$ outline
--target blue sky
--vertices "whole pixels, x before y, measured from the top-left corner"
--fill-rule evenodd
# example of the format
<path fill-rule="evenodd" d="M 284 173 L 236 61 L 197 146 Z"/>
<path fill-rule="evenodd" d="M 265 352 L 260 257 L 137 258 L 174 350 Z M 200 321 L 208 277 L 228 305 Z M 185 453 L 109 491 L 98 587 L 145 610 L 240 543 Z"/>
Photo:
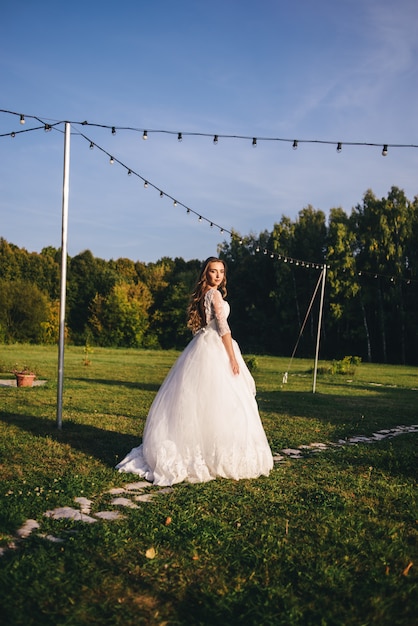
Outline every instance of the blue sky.
<path fill-rule="evenodd" d="M 202 259 L 216 253 L 217 245 L 229 237 L 183 208 L 181 203 L 224 228 L 244 235 L 269 230 L 284 215 L 294 219 L 307 204 L 328 214 L 331 207 L 342 207 L 349 214 L 369 187 L 379 197 L 386 196 L 392 185 L 402 188 L 411 201 L 418 192 L 418 148 L 393 148 L 382 158 L 382 144 L 418 144 L 418 6 L 415 0 L 298 0 L 211 0 L 121 0 L 117 4 L 87 0 L 57 1 L 3 0 L 1 12 L 2 34 L 0 41 L 0 108 L 28 115 L 24 129 L 39 125 L 29 115 L 50 122 L 65 120 L 139 129 L 133 132 L 72 124 L 68 240 L 68 251 L 71 257 L 86 249 L 103 259 L 125 257 L 150 263 L 164 256 Z M 0 236 L 17 245 L 36 252 L 49 245 L 60 247 L 64 139 L 61 131 L 37 131 L 0 138 Z M 300 140 L 297 151 L 289 142 L 259 140 L 255 149 L 250 140 L 221 138 L 216 146 L 211 139 L 213 134 Z M 136 176 L 127 176 L 127 170 L 118 164 L 109 165 L 108 153 L 181 204 L 176 206 Z M 0 134 L 23 130 L 18 117 L 0 112 Z M 306 143 L 302 140 L 341 141 L 344 147 L 338 155 L 334 145 Z M 377 147 L 344 145 L 344 142 L 377 143 Z M 90 148 L 80 131 L 105 151 Z M 148 129 L 148 141 L 142 141 L 143 129 Z M 183 141 L 178 143 L 177 132 L 183 132 Z M 175 133 L 152 133 L 156 129 Z"/>

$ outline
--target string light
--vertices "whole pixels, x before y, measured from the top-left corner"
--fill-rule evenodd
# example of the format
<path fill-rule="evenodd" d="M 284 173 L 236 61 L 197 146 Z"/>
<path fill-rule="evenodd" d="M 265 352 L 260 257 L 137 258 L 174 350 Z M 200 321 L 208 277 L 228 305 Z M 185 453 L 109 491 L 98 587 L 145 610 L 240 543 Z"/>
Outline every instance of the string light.
<path fill-rule="evenodd" d="M 342 143 L 340 142 L 338 142 L 336 150 L 338 154 L 339 153 L 342 151 Z"/>
<path fill-rule="evenodd" d="M 264 247 L 263 251 L 264 255 L 269 254 L 271 259 L 281 260 L 285 263 L 293 264 L 297 266 L 301 266 L 307 269 L 311 268 L 313 269 L 322 270 L 325 264 L 317 263 L 311 263 L 279 254 L 276 254 Z M 182 204 L 183 207 L 186 208 L 187 214 L 193 213 L 198 217 L 199 223 L 203 220 L 207 222 L 212 227 L 217 226 L 221 234 L 227 233 L 232 237 L 234 237 L 233 233 L 221 227 L 205 217 Z M 160 197 L 166 195 L 171 198 L 168 194 L 164 194 L 164 192 L 151 183 L 138 174 L 135 174 L 144 180 L 144 186 L 150 185 L 159 191 Z M 243 244 L 243 238 L 237 238 L 237 242 L 241 245 Z M 84 135 L 80 133 L 81 136 L 91 144 L 93 143 Z M 411 279 L 400 279 L 405 281 L 408 286 L 411 282 Z M 359 271 L 357 276 L 361 276 L 368 273 Z M 100 150 L 109 155 L 104 149 L 99 146 L 97 146 Z M 176 205 L 177 207 L 178 201 L 172 198 L 175 207 Z M 110 155 L 110 162 L 114 163 L 114 158 Z M 255 252 L 259 252 L 260 248 L 258 244 Z M 390 277 L 391 282 L 395 284 L 395 279 Z M 124 167 L 127 167 L 119 161 L 117 162 Z M 129 169 L 128 174 L 133 171 Z M 386 276 L 382 276 L 382 278 L 389 278 Z M 377 274 L 373 276 L 377 279 Z M 330 267 L 328 264 L 327 266 L 328 270 Z"/>
<path fill-rule="evenodd" d="M 142 132 L 142 138 L 146 141 L 149 132 L 155 133 L 176 134 L 179 139 L 184 137 L 184 135 L 193 136 L 209 136 L 213 138 L 213 143 L 217 143 L 220 138 L 241 139 L 247 140 L 251 138 L 253 148 L 257 145 L 258 141 L 267 141 L 290 142 L 295 150 L 301 142 L 306 143 L 324 144 L 335 145 L 338 150 L 340 144 L 355 146 L 382 146 L 382 143 L 349 141 L 339 142 L 330 140 L 312 139 L 301 139 L 297 140 L 281 137 L 253 137 L 246 135 L 224 134 L 218 134 L 198 132 L 184 132 L 172 131 L 164 129 L 144 130 L 137 128 L 94 123 L 85 121 L 68 121 L 71 125 L 93 126 L 91 127 L 109 128 L 114 135 L 117 130 L 127 130 L 135 132 Z M 406 148 L 418 148 L 418 144 L 383 144 L 382 155 L 386 157 L 389 147 Z M 0 109 L 0 113 L 6 113 L 19 116 L 21 124 L 25 124 L 25 115 L 10 110 Z M 59 121 L 53 124 L 54 127 L 65 122 Z M 42 121 L 36 116 L 26 116 L 37 120 Z"/>
<path fill-rule="evenodd" d="M 323 268 L 324 264 L 311 264 L 305 261 L 301 261 L 290 257 L 283 257 L 283 262 L 293 264 L 308 268 L 315 268 L 319 270 Z M 217 226 L 221 234 L 226 232 L 233 237 L 233 233 L 223 228 L 187 207 L 185 207 L 188 214 L 191 212 L 198 216 L 199 222 L 204 220 L 212 227 Z M 89 142 L 90 149 L 96 147 L 110 157 L 109 160 L 110 164 L 114 164 L 115 158 L 108 153 L 102 148 L 89 139 L 81 133 L 80 134 L 83 138 Z M 38 118 L 33 118 L 44 124 L 43 126 L 35 128 L 27 129 L 28 130 L 38 130 L 41 128 L 48 132 L 54 127 L 64 122 L 59 122 L 52 125 L 43 122 Z M 390 277 L 382 275 L 381 278 L 389 278 L 394 285 L 398 279 L 404 281 L 408 286 L 412 282 L 418 282 L 418 281 L 413 281 L 409 278 L 407 279 Z M 280 254 L 276 255 L 275 253 L 270 251 L 265 248 L 263 251 L 265 255 L 269 254 L 272 259 L 277 258 L 278 260 L 282 260 L 282 256 Z M 394 147 L 394 144 L 383 144 L 382 156 L 386 156 L 390 146 Z M 118 160 L 119 164 L 126 168 L 128 175 L 132 175 L 133 171 Z M 163 191 L 158 189 L 152 183 L 151 185 L 154 189 L 158 190 L 161 198 L 165 195 Z M 148 187 L 149 183 L 138 174 L 135 174 L 144 181 L 144 187 Z M 25 119 L 24 114 L 20 114 L 20 122 L 24 125 Z M 253 137 L 252 144 L 255 148 L 257 144 L 257 138 Z M 398 144 L 396 147 L 418 147 L 418 146 L 412 145 L 407 146 Z M 8 135 L 14 138 L 16 134 L 14 130 L 13 132 L 2 136 Z M 293 147 L 296 149 L 298 142 L 297 140 L 293 140 Z M 368 273 L 366 272 L 358 271 L 358 277 Z M 143 131 L 143 139 L 147 139 L 147 131 Z M 218 135 L 213 136 L 214 143 L 217 143 Z M 376 144 L 363 144 L 358 143 L 350 145 L 378 145 Z M 342 142 L 337 142 L 337 151 L 342 144 Z M 241 246 L 243 243 L 243 239 L 241 237 L 238 242 Z M 376 279 L 379 276 L 376 274 L 369 274 Z M 81 125 L 93 125 L 86 122 L 82 122 Z M 179 203 L 172 198 L 175 207 Z M 336 143 L 334 142 L 319 142 L 315 141 L 314 143 Z M 257 244 L 256 252 L 260 252 L 260 248 Z M 116 127 L 112 127 L 112 135 L 114 129 L 116 133 Z M 1 112 L 11 113 L 12 112 L 1 110 L 0 111 Z M 182 133 L 178 133 L 178 137 L 182 137 Z M 151 131 L 155 133 L 160 131 Z M 198 133 L 189 133 L 192 134 L 200 134 Z M 16 113 L 12 113 L 15 115 L 19 115 Z M 327 265 L 328 269 L 331 266 Z"/>
<path fill-rule="evenodd" d="M 178 133 L 178 141 L 181 142 L 182 142 L 182 133 Z"/>

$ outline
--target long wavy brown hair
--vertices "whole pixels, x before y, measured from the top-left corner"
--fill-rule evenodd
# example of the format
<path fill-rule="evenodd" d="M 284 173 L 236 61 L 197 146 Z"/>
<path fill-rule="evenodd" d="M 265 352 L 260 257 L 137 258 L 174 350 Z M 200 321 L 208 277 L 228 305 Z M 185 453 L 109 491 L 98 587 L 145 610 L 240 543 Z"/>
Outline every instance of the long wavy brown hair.
<path fill-rule="evenodd" d="M 225 272 L 223 280 L 219 287 L 224 299 L 227 295 L 226 282 L 226 265 L 224 261 L 216 257 L 210 257 L 203 262 L 199 277 L 194 290 L 190 297 L 189 305 L 187 310 L 188 316 L 187 326 L 195 333 L 206 325 L 206 321 L 204 307 L 204 297 L 209 287 L 207 279 L 207 274 L 211 263 L 218 262 L 223 264 Z"/>

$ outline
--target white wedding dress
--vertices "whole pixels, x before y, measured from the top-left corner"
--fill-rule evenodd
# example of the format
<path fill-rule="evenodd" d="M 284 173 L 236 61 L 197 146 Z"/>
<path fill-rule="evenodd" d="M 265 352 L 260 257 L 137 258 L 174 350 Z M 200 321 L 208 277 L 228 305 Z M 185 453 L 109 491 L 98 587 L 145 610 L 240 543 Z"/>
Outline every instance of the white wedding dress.
<path fill-rule="evenodd" d="M 119 471 L 137 474 L 158 486 L 167 486 L 184 481 L 193 482 L 205 482 L 218 477 L 233 479 L 255 478 L 261 475 L 268 475 L 273 465 L 272 454 L 261 422 L 255 397 L 255 383 L 243 359 L 237 343 L 233 340 L 234 352 L 240 368 L 240 373 L 234 376 L 221 336 L 230 331 L 227 321 L 229 306 L 217 289 L 209 289 L 205 296 L 205 309 L 207 325 L 195 334 L 193 338 L 174 364 L 153 401 L 145 425 L 142 444 L 134 449 L 116 466 Z"/>

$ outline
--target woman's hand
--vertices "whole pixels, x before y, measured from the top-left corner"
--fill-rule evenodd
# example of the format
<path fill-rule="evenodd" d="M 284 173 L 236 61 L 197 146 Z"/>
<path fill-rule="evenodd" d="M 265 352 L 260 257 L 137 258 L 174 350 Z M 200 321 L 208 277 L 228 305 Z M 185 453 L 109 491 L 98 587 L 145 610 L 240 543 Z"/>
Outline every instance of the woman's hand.
<path fill-rule="evenodd" d="M 235 355 L 233 347 L 231 333 L 227 333 L 222 336 L 222 341 L 227 352 L 229 359 L 230 364 L 234 375 L 238 375 L 240 370 L 239 371 L 239 366 L 237 361 Z"/>
<path fill-rule="evenodd" d="M 240 370 L 239 371 L 239 366 L 237 361 L 236 361 L 235 357 L 234 357 L 230 359 L 230 364 L 234 375 L 238 375 Z"/>

